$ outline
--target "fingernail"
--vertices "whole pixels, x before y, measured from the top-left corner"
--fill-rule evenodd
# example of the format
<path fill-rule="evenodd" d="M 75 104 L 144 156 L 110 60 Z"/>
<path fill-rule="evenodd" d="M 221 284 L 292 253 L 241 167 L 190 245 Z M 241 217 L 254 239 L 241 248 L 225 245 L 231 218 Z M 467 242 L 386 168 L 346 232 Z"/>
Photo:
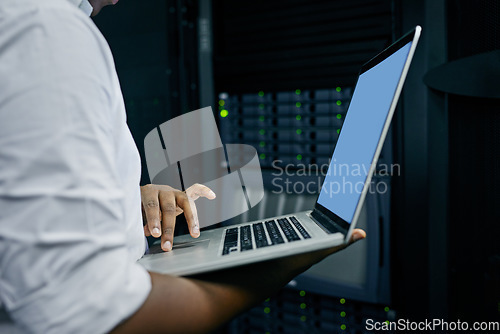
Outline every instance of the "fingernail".
<path fill-rule="evenodd" d="M 216 194 L 212 191 L 210 191 L 209 194 L 210 196 L 215 198 L 216 196 Z"/>
<path fill-rule="evenodd" d="M 193 228 L 193 232 L 195 233 L 199 233 L 199 226 L 197 225 L 196 224 Z"/>
<path fill-rule="evenodd" d="M 160 229 L 156 227 L 154 228 L 153 229 L 152 233 L 155 237 L 156 236 L 160 234 Z"/>
<path fill-rule="evenodd" d="M 166 241 L 164 245 L 164 249 L 168 250 L 169 252 L 172 248 L 172 246 L 170 241 Z"/>

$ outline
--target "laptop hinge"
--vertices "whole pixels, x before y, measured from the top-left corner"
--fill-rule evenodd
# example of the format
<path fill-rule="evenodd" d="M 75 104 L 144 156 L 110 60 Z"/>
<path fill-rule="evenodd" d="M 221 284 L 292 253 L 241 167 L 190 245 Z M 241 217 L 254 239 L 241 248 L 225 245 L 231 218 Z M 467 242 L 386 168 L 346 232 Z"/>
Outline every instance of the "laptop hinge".
<path fill-rule="evenodd" d="M 316 209 L 314 209 L 311 213 L 311 217 L 315 223 L 321 227 L 327 234 L 339 233 L 339 232 L 345 235 L 347 234 L 347 230 L 343 228 L 333 220 L 331 219 L 327 216 Z"/>

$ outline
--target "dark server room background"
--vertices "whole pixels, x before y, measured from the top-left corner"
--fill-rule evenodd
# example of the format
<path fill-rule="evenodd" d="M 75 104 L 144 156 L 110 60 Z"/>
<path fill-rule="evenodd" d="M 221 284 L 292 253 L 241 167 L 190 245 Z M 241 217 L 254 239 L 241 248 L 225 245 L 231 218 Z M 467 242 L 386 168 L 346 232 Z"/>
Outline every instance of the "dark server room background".
<path fill-rule="evenodd" d="M 220 329 L 219 333 L 365 333 L 365 319 L 380 321 L 403 319 L 419 320 L 434 318 L 468 321 L 498 320 L 500 313 L 499 188 L 500 124 L 500 86 L 496 80 L 485 88 L 481 88 L 490 73 L 499 73 L 498 63 L 489 68 L 484 57 L 498 54 L 500 47 L 500 3 L 496 1 L 432 0 L 329 0 L 154 0 L 144 1 L 122 0 L 116 6 L 107 8 L 94 20 L 111 46 L 125 99 L 128 123 L 144 161 L 143 141 L 147 133 L 156 126 L 184 113 L 208 106 L 212 106 L 223 142 L 252 144 L 258 151 L 266 192 L 264 200 L 257 206 L 231 222 L 261 218 L 312 208 L 324 175 L 312 169 L 300 174 L 301 166 L 320 166 L 327 163 L 341 129 L 360 66 L 417 24 L 424 29 L 379 165 L 398 167 L 387 173 L 377 173 L 374 181 L 388 191 L 367 197 L 361 221 L 369 237 L 340 256 L 328 259 L 291 282 L 277 294 Z M 288 189 L 276 180 L 276 169 L 292 164 Z M 470 75 L 436 76 L 468 56 L 467 65 L 456 65 Z M 307 191 L 299 186 L 306 183 L 316 185 L 315 191 Z M 144 162 L 142 184 L 150 182 Z"/>

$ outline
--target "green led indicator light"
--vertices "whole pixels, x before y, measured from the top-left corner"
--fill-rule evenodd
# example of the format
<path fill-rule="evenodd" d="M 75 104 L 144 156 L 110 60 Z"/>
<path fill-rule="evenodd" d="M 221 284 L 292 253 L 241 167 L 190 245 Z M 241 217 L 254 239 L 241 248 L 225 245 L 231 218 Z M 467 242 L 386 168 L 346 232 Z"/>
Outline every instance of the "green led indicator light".
<path fill-rule="evenodd" d="M 219 106 L 224 106 L 225 105 L 225 101 L 223 100 L 219 100 Z"/>
<path fill-rule="evenodd" d="M 337 100 L 336 104 L 339 106 L 343 103 L 339 100 Z"/>
<path fill-rule="evenodd" d="M 264 109 L 265 105 L 261 103 L 260 105 L 259 103 L 259 108 L 262 109 Z"/>
<path fill-rule="evenodd" d="M 264 313 L 269 314 L 270 312 L 270 308 L 269 307 L 265 307 L 264 309 Z"/>
<path fill-rule="evenodd" d="M 341 87 L 336 87 L 336 91 L 339 92 L 341 92 Z"/>
<path fill-rule="evenodd" d="M 299 292 L 301 293 L 299 293 L 301 297 L 303 297 L 307 294 L 306 293 L 303 289 L 302 291 Z"/>
<path fill-rule="evenodd" d="M 337 134 L 340 134 L 340 129 L 337 129 Z"/>
<path fill-rule="evenodd" d="M 300 102 L 296 102 L 296 104 L 295 104 L 297 108 L 300 108 L 301 107 L 301 103 Z"/>
<path fill-rule="evenodd" d="M 340 313 L 341 317 L 345 317 L 346 316 L 346 312 L 343 311 Z"/>
<path fill-rule="evenodd" d="M 262 97 L 264 96 L 264 92 L 263 91 L 259 91 L 258 94 L 261 98 Z"/>
<path fill-rule="evenodd" d="M 304 322 L 307 320 L 307 317 L 305 316 L 301 316 L 300 319 L 303 323 Z"/>
<path fill-rule="evenodd" d="M 302 130 L 301 129 L 297 129 L 296 132 L 299 136 L 302 132 Z"/>
<path fill-rule="evenodd" d="M 301 303 L 300 306 L 301 309 L 305 309 L 306 308 L 306 304 L 305 303 Z"/>
<path fill-rule="evenodd" d="M 345 304 L 345 302 L 346 302 L 344 298 L 341 298 L 340 301 L 341 304 Z"/>
<path fill-rule="evenodd" d="M 266 143 L 263 141 L 262 140 L 259 144 L 260 147 L 265 147 Z M 266 301 L 268 301 L 267 299 Z"/>
<path fill-rule="evenodd" d="M 261 122 L 265 120 L 265 117 L 264 116 L 260 116 L 259 119 Z"/>
<path fill-rule="evenodd" d="M 265 130 L 264 129 L 260 129 L 259 132 L 260 135 L 264 135 L 265 134 Z"/>
<path fill-rule="evenodd" d="M 386 307 L 384 308 L 385 312 L 389 312 L 390 308 L 388 307 Z"/>
<path fill-rule="evenodd" d="M 270 298 L 268 298 L 264 301 L 267 302 L 271 301 L 270 300 Z"/>
<path fill-rule="evenodd" d="M 342 115 L 340 114 L 338 114 L 336 115 L 337 119 L 341 119 L 342 117 Z"/>
<path fill-rule="evenodd" d="M 265 159 L 266 157 L 267 156 L 263 153 L 262 153 L 259 155 L 260 159 Z"/>
<path fill-rule="evenodd" d="M 296 89 L 295 93 L 298 95 L 302 94 L 301 93 L 301 90 L 300 89 Z"/>
<path fill-rule="evenodd" d="M 390 324 L 389 320 L 386 320 L 385 323 L 389 325 Z"/>
<path fill-rule="evenodd" d="M 296 120 L 300 121 L 301 119 L 301 115 L 297 115 L 296 118 Z"/>
<path fill-rule="evenodd" d="M 341 327 L 342 330 L 345 330 L 346 329 L 346 325 L 344 324 L 342 324 Z"/>
<path fill-rule="evenodd" d="M 299 154 L 296 156 L 297 160 L 302 160 L 302 156 L 303 155 Z M 301 295 L 302 297 L 302 294 Z"/>
<path fill-rule="evenodd" d="M 221 117 L 222 117 L 224 118 L 228 116 L 228 111 L 224 109 L 223 110 L 222 109 L 220 113 Z"/>

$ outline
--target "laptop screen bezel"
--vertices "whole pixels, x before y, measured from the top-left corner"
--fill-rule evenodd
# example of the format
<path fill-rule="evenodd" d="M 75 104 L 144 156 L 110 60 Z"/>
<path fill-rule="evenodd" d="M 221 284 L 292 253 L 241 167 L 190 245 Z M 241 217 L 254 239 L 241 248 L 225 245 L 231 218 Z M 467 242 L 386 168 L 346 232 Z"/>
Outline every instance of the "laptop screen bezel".
<path fill-rule="evenodd" d="M 414 44 L 416 44 L 420 33 L 421 28 L 418 26 L 403 36 L 370 60 L 363 65 L 362 66 L 358 75 L 355 87 L 360 76 L 386 59 L 413 40 Z M 350 224 L 345 220 L 319 203 L 318 202 L 321 190 L 316 201 L 315 206 L 313 211 L 318 211 L 325 216 L 337 224 L 345 231 L 350 231 L 352 221 Z M 371 181 L 371 176 L 369 172 L 365 181 L 363 191 L 358 200 L 355 212 L 359 209 L 360 202 L 364 200 L 364 195 L 366 192 L 366 183 Z M 401 84 L 401 80 L 405 78 L 405 68 L 407 71 L 408 62 L 413 55 L 411 51 L 406 60 L 404 68 L 398 84 L 398 88 Z M 385 125 L 389 121 L 389 117 L 393 114 L 389 111 L 386 116 Z M 372 160 L 372 164 L 379 156 L 375 153 Z M 382 139 L 385 140 L 385 136 L 380 136 L 378 147 Z M 411 50 L 414 50 L 416 45 L 413 45 Z M 394 97 L 398 94 L 397 88 Z M 334 147 L 331 157 L 336 149 Z M 350 236 L 346 233 L 346 238 Z M 393 108 L 392 103 L 390 108 Z"/>

